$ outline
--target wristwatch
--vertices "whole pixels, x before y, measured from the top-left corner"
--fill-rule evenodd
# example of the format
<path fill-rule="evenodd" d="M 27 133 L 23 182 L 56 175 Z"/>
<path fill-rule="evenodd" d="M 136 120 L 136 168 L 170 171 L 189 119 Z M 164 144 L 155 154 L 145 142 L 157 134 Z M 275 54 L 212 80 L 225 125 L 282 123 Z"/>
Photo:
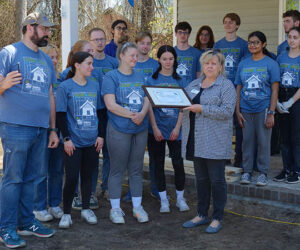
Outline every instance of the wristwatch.
<path fill-rule="evenodd" d="M 48 128 L 48 131 L 52 132 L 53 131 L 54 132 L 58 132 L 58 128 Z"/>
<path fill-rule="evenodd" d="M 267 114 L 275 115 L 275 111 L 271 110 L 268 110 Z"/>
<path fill-rule="evenodd" d="M 67 141 L 71 140 L 69 136 L 68 136 L 64 138 L 63 137 L 64 142 L 68 142 Z"/>

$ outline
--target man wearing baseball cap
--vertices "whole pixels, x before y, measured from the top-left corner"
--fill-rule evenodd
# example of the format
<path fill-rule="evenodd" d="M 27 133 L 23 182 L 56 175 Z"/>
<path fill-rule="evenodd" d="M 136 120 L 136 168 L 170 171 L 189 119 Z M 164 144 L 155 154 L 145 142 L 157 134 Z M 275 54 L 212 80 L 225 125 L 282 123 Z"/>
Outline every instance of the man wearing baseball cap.
<path fill-rule="evenodd" d="M 4 154 L 3 167 L 3 176 L 0 188 L 0 239 L 6 247 L 13 248 L 25 246 L 26 242 L 18 235 L 34 235 L 40 237 L 51 237 L 55 231 L 44 226 L 36 220 L 33 213 L 34 195 L 34 181 L 40 173 L 46 157 L 47 141 L 49 149 L 57 147 L 59 140 L 56 133 L 55 122 L 55 103 L 51 85 L 56 82 L 56 75 L 51 59 L 38 48 L 47 45 L 50 29 L 53 25 L 46 16 L 40 13 L 31 13 L 25 18 L 22 29 L 23 39 L 2 49 L 0 53 L 0 135 L 2 142 Z M 49 141 L 47 137 L 47 130 L 50 130 Z"/>

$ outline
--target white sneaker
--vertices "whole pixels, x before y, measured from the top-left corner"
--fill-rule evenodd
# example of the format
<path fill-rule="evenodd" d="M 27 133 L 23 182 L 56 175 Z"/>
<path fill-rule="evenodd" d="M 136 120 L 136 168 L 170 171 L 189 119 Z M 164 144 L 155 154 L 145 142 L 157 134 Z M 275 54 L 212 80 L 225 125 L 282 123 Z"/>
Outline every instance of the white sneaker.
<path fill-rule="evenodd" d="M 177 199 L 176 205 L 179 209 L 180 212 L 188 211 L 190 209 L 186 202 L 187 201 L 183 198 L 179 198 L 181 199 Z"/>
<path fill-rule="evenodd" d="M 49 214 L 47 210 L 42 210 L 40 211 L 33 211 L 34 214 L 36 219 L 42 222 L 45 222 L 53 220 L 53 216 L 50 214 Z"/>
<path fill-rule="evenodd" d="M 63 216 L 63 212 L 61 208 L 58 206 L 56 207 L 50 207 L 48 210 L 49 214 L 51 214 L 54 218 L 59 219 Z"/>
<path fill-rule="evenodd" d="M 133 215 L 137 220 L 138 222 L 143 223 L 148 222 L 149 220 L 147 212 L 144 210 L 142 206 L 140 206 L 136 208 L 133 208 Z"/>
<path fill-rule="evenodd" d="M 81 218 L 85 220 L 88 224 L 97 224 L 97 218 L 94 213 L 91 209 L 83 209 L 81 212 Z"/>
<path fill-rule="evenodd" d="M 124 216 L 125 215 L 122 209 L 120 208 L 115 208 L 110 210 L 110 219 L 113 223 L 118 224 L 123 224 L 125 223 Z"/>
<path fill-rule="evenodd" d="M 170 213 L 170 209 L 169 200 L 167 199 L 162 199 L 161 202 L 160 213 Z"/>
<path fill-rule="evenodd" d="M 69 214 L 63 214 L 59 223 L 59 228 L 65 229 L 70 228 L 70 227 L 72 224 L 71 215 Z"/>

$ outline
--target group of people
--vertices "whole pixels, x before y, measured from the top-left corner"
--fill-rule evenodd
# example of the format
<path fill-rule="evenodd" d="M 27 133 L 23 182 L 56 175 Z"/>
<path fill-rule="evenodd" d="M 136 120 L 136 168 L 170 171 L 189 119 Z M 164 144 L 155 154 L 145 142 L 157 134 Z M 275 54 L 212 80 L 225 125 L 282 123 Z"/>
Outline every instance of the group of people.
<path fill-rule="evenodd" d="M 275 111 L 279 111 L 282 145 L 283 171 L 274 180 L 295 183 L 300 181 L 299 81 L 300 49 L 300 12 L 288 10 L 283 16 L 287 40 L 281 45 L 277 57 L 266 49 L 267 39 L 261 31 L 250 32 L 247 42 L 236 35 L 241 22 L 240 17 L 234 13 L 227 13 L 223 19 L 226 36 L 215 44 L 212 29 L 208 26 L 202 26 L 197 33 L 195 46 L 188 45 L 192 28 L 188 22 L 180 22 L 175 26 L 176 46 L 162 45 L 157 52 L 157 61 L 149 57 L 152 44 L 152 35 L 145 31 L 138 33 L 134 42 L 128 41 L 126 21 L 117 20 L 111 25 L 113 38 L 107 45 L 105 32 L 100 27 L 90 30 L 88 39 L 77 41 L 70 52 L 67 67 L 61 74 L 57 70 L 58 50 L 47 42 L 52 24 L 42 13 L 30 13 L 23 22 L 23 40 L 2 49 L 0 55 L 0 133 L 4 153 L 3 174 L 0 190 L 0 239 L 9 249 L 27 245 L 20 235 L 34 235 L 40 237 L 51 237 L 56 230 L 43 226 L 41 222 L 59 218 L 59 228 L 70 228 L 72 224 L 71 209 L 81 209 L 81 216 L 88 224 L 97 224 L 97 217 L 92 210 L 100 207 L 95 194 L 99 171 L 99 151 L 103 153 L 101 195 L 111 203 L 109 218 L 114 224 L 125 224 L 124 213 L 121 207 L 121 199 L 123 176 L 128 172 L 130 190 L 122 200 L 133 202 L 133 216 L 141 223 L 149 221 L 149 216 L 142 205 L 144 153 L 147 146 L 149 154 L 149 169 L 151 180 L 151 195 L 160 200 L 160 213 L 170 213 L 164 169 L 165 151 L 167 145 L 174 170 L 176 194 L 176 205 L 181 212 L 190 210 L 184 196 L 185 175 L 183 158 L 194 162 L 198 201 L 197 216 L 183 224 L 186 229 L 209 223 L 206 233 L 217 233 L 221 228 L 227 196 L 225 173 L 226 160 L 231 159 L 233 124 L 236 132 L 235 163 L 244 169 L 241 179 L 241 184 L 249 184 L 254 167 L 260 172 L 255 185 L 267 186 L 270 163 L 270 143 Z M 182 109 L 168 108 L 153 108 L 143 90 L 144 85 L 184 88 L 192 101 L 192 105 Z M 213 200 L 212 220 L 208 217 L 211 195 Z M 59 207 L 63 200 L 63 210 Z"/>

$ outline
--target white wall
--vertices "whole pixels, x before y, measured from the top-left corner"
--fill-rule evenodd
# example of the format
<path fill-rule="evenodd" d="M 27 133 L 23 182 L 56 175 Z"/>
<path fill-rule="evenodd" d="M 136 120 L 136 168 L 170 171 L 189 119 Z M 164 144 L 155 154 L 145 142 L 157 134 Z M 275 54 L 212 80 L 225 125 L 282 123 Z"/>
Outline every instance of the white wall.
<path fill-rule="evenodd" d="M 222 20 L 226 13 L 233 12 L 237 13 L 241 19 L 241 25 L 237 34 L 241 37 L 247 40 L 247 35 L 251 32 L 257 30 L 264 32 L 267 37 L 267 47 L 270 51 L 275 52 L 279 41 L 278 31 L 279 25 L 283 26 L 280 18 L 279 3 L 283 0 L 175 0 L 177 5 L 177 18 L 178 22 L 183 21 L 189 22 L 192 26 L 193 30 L 190 39 L 190 44 L 193 45 L 195 41 L 195 36 L 199 28 L 203 25 L 209 25 L 213 30 L 215 37 L 215 42 L 225 36 Z"/>

